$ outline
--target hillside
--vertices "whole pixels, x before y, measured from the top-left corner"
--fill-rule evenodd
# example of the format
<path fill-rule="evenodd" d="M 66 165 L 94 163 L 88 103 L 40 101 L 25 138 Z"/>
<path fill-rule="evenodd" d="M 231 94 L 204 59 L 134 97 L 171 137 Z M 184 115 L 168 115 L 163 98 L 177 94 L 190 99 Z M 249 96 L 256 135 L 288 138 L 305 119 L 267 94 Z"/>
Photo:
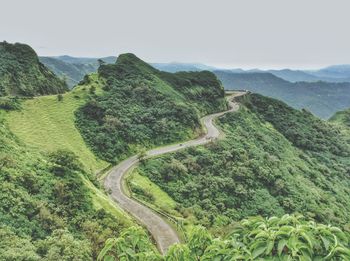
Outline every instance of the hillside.
<path fill-rule="evenodd" d="M 60 149 L 47 153 L 43 153 L 27 146 L 12 134 L 3 118 L 3 111 L 0 110 L 0 196 L 0 235 L 1 239 L 0 246 L 0 260 L 90 260 L 96 257 L 102 247 L 105 240 L 110 237 L 119 235 L 118 231 L 134 223 L 99 190 L 99 186 L 94 177 L 83 169 L 75 154 L 65 150 Z"/>
<path fill-rule="evenodd" d="M 90 88 L 96 88 L 95 94 L 102 94 L 101 84 L 96 75 L 90 75 L 91 83 L 84 88 L 76 88 L 72 91 L 66 93 L 62 95 L 62 100 L 58 100 L 57 95 L 43 96 L 21 102 L 21 110 L 13 110 L 8 112 L 5 116 L 8 125 L 11 130 L 20 140 L 33 147 L 43 151 L 50 152 L 60 149 L 64 149 L 69 150 L 75 153 L 83 164 L 87 171 L 94 173 L 106 167 L 107 163 L 99 159 L 89 150 L 79 132 L 75 126 L 75 111 L 89 100 L 91 95 L 89 91 Z"/>
<path fill-rule="evenodd" d="M 105 93 L 92 100 L 84 106 L 76 113 L 77 119 L 77 125 L 85 140 L 99 157 L 111 162 L 117 162 L 129 155 L 136 152 L 145 147 L 157 146 L 191 138 L 201 132 L 199 121 L 199 116 L 212 112 L 226 109 L 226 103 L 224 99 L 224 90 L 213 74 L 209 72 L 185 73 L 172 74 L 159 71 L 141 60 L 132 54 L 125 54 L 119 56 L 115 64 L 107 64 L 100 66 L 98 71 L 99 77 L 105 81 L 104 89 Z"/>
<path fill-rule="evenodd" d="M 339 127 L 318 119 L 306 111 L 298 111 L 279 101 L 254 94 L 241 98 L 243 106 L 239 112 L 226 115 L 217 122 L 226 134 L 223 139 L 203 147 L 193 148 L 145 161 L 135 172 L 130 181 L 134 186 L 141 182 L 139 177 L 147 177 L 155 186 L 159 186 L 170 198 L 176 202 L 175 208 L 173 203 L 165 208 L 160 205 L 158 207 L 175 215 L 180 215 L 192 223 L 199 223 L 219 234 L 226 232 L 225 226 L 248 216 L 261 215 L 265 217 L 297 212 L 323 223 L 329 223 L 347 228 L 350 222 L 347 210 L 350 206 L 348 201 L 350 180 L 348 176 L 350 148 L 349 137 Z M 152 204 L 157 204 L 152 189 L 142 190 L 139 186 L 135 193 Z"/>
<path fill-rule="evenodd" d="M 17 43 L 15 44 L 10 44 L 6 42 L 0 42 L 0 96 L 5 96 L 9 95 L 14 96 L 32 96 L 52 94 L 62 93 L 68 90 L 64 81 L 60 80 L 57 76 L 48 69 L 39 61 L 38 57 L 33 49 L 27 45 Z"/>
<path fill-rule="evenodd" d="M 330 117 L 336 112 L 350 107 L 350 83 L 306 82 L 301 82 L 291 83 L 268 73 L 234 73 L 226 71 L 216 71 L 215 73 L 222 82 L 226 89 L 245 89 L 268 96 L 279 99 L 298 109 L 304 108 L 310 111 L 317 116 L 326 119 Z"/>
<path fill-rule="evenodd" d="M 330 119 L 331 122 L 334 122 L 345 125 L 348 127 L 350 127 L 350 109 L 346 109 L 348 110 L 340 111 L 338 112 L 333 115 Z"/>

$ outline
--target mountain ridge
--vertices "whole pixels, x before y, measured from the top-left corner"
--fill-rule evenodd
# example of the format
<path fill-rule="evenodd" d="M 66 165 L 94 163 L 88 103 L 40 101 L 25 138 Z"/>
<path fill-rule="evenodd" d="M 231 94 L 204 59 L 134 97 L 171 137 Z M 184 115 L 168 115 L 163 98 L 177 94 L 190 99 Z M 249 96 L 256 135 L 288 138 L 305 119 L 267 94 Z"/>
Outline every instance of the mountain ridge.
<path fill-rule="evenodd" d="M 68 89 L 64 81 L 60 79 L 40 62 L 36 53 L 30 46 L 18 43 L 12 44 L 5 42 L 0 42 L 0 96 L 5 96 L 9 95 L 14 96 L 32 96 L 63 93 L 68 90 Z"/>

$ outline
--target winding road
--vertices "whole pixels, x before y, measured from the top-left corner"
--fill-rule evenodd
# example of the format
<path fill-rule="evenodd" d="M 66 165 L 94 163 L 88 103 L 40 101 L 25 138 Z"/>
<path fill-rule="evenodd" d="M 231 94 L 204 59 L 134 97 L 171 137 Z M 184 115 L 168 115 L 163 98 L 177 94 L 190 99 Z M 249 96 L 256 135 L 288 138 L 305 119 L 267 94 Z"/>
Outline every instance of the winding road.
<path fill-rule="evenodd" d="M 150 209 L 136 201 L 128 197 L 123 190 L 123 178 L 127 172 L 139 162 L 138 156 L 135 155 L 123 161 L 112 169 L 104 181 L 105 188 L 111 192 L 110 197 L 123 209 L 134 217 L 139 222 L 144 225 L 151 234 L 156 242 L 159 250 L 164 255 L 170 246 L 175 243 L 180 243 L 179 237 L 176 231 L 161 217 Z M 199 138 L 182 143 L 171 145 L 150 150 L 146 154 L 147 158 L 179 150 L 186 148 L 205 144 L 210 142 L 211 140 L 219 137 L 220 132 L 213 123 L 214 119 L 223 115 L 229 112 L 238 111 L 239 105 L 234 100 L 234 98 L 245 94 L 244 92 L 238 92 L 228 97 L 229 110 L 205 116 L 201 119 L 202 123 L 207 129 L 207 133 Z"/>

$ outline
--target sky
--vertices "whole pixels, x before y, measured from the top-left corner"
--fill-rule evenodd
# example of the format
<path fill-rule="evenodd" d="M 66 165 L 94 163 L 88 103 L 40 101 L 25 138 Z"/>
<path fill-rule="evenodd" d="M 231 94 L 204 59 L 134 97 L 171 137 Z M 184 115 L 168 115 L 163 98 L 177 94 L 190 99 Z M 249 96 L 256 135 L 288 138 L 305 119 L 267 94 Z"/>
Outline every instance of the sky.
<path fill-rule="evenodd" d="M 101 57 L 131 52 L 148 62 L 194 62 L 227 68 L 293 68 L 310 69 L 335 64 L 350 64 L 350 0 L 193 0 L 97 0 L 0 0 L 0 41 L 27 43 L 33 47 L 39 55 L 45 56 L 68 55 L 86 57 Z"/>

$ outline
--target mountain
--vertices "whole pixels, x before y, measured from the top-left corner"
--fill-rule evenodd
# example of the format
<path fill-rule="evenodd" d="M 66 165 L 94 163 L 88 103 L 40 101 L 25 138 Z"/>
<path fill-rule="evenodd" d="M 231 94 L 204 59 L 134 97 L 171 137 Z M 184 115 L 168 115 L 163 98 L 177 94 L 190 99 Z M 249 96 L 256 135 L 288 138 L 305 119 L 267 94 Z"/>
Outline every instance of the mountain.
<path fill-rule="evenodd" d="M 63 93 L 68 90 L 64 81 L 59 79 L 53 72 L 48 69 L 40 62 L 36 53 L 30 46 L 18 43 L 12 44 L 5 42 L 0 42 L 0 96 L 5 96 L 9 95 L 14 96 L 32 96 Z"/>
<path fill-rule="evenodd" d="M 99 64 L 98 60 L 101 60 L 107 63 L 114 63 L 117 58 L 112 56 L 101 58 L 82 58 L 67 56 L 58 56 L 56 57 L 40 57 L 39 60 L 59 76 L 65 79 L 69 87 L 71 88 L 80 82 L 86 74 L 89 74 L 98 70 Z"/>
<path fill-rule="evenodd" d="M 107 63 L 115 63 L 117 57 L 113 56 L 101 57 L 97 58 L 85 57 L 74 57 L 66 55 L 61 55 L 63 56 L 57 56 L 51 57 L 61 61 L 72 64 L 92 64 L 98 66 L 98 60 L 102 60 Z"/>
<path fill-rule="evenodd" d="M 71 88 L 82 80 L 85 75 L 96 71 L 98 67 L 93 64 L 87 63 L 88 64 L 82 63 L 77 63 L 77 64 L 65 62 L 61 60 L 55 58 L 49 57 L 39 57 L 40 61 L 53 71 L 55 74 L 66 80 L 67 84 Z"/>
<path fill-rule="evenodd" d="M 117 236 L 119 231 L 133 224 L 132 220 L 115 205 L 100 188 L 98 181 L 86 164 L 82 164 L 81 158 L 85 158 L 87 147 L 79 142 L 80 134 L 74 135 L 74 121 L 67 125 L 72 114 L 69 104 L 78 99 L 72 96 L 82 95 L 84 90 L 74 94 L 66 93 L 62 95 L 64 100 L 58 102 L 57 95 L 44 96 L 22 101 L 22 109 L 18 111 L 4 111 L 0 109 L 0 239 L 0 260 L 95 260 L 106 239 Z M 73 149 L 78 143 L 77 155 L 67 149 L 70 145 Z M 43 148 L 37 143 L 50 145 Z M 91 155 L 87 161 L 92 160 Z"/>
<path fill-rule="evenodd" d="M 308 73 L 301 70 L 296 70 L 285 69 L 281 70 L 268 70 L 267 72 L 271 73 L 276 76 L 285 80 L 292 82 L 298 82 L 302 81 L 309 82 L 316 82 L 322 80 L 321 78 Z"/>
<path fill-rule="evenodd" d="M 181 63 L 174 62 L 170 63 L 151 63 L 151 65 L 159 70 L 169 72 L 175 73 L 173 72 L 188 71 L 201 71 L 203 70 L 212 71 L 216 69 L 215 67 L 208 66 L 203 64 L 193 63 Z"/>
<path fill-rule="evenodd" d="M 0 108 L 0 228 L 0 260 L 95 260 L 106 239 L 121 236 L 124 229 L 136 224 L 130 216 L 119 208 L 106 194 L 97 179 L 99 174 L 107 170 L 109 165 L 104 159 L 113 162 L 118 162 L 127 155 L 141 151 L 145 148 L 183 140 L 199 135 L 202 130 L 198 118 L 205 114 L 226 109 L 223 86 L 211 72 L 198 72 L 173 74 L 159 71 L 131 54 L 120 55 L 116 64 L 107 64 L 100 66 L 98 72 L 86 76 L 78 86 L 60 96 L 50 95 L 22 100 L 20 110 L 7 111 Z M 146 236 L 149 246 L 153 242 Z"/>
<path fill-rule="evenodd" d="M 298 109 L 305 108 L 321 118 L 326 119 L 330 117 L 336 112 L 350 107 L 350 83 L 309 82 L 300 82 L 292 83 L 277 77 L 270 73 L 235 73 L 227 71 L 215 71 L 215 73 L 222 82 L 226 89 L 245 89 L 268 96 L 279 99 Z"/>
<path fill-rule="evenodd" d="M 228 114 L 219 119 L 218 123 L 224 134 L 222 139 L 214 143 L 146 160 L 132 175 L 131 184 L 137 184 L 139 179 L 146 177 L 153 186 L 159 186 L 174 202 L 168 209 L 188 222 L 198 222 L 218 233 L 224 233 L 231 222 L 250 216 L 260 215 L 264 217 L 279 216 L 296 212 L 302 214 L 319 222 L 335 224 L 346 227 L 350 220 L 347 210 L 350 206 L 349 195 L 350 178 L 348 174 L 350 163 L 350 134 L 340 131 L 345 128 L 319 119 L 305 110 L 299 111 L 280 101 L 257 94 L 250 94 L 239 98 L 242 107 L 238 112 Z M 155 195 L 143 193 L 140 188 L 134 192 L 141 198 L 151 204 L 156 204 Z"/>
<path fill-rule="evenodd" d="M 105 93 L 80 108 L 77 112 L 77 125 L 85 140 L 99 157 L 110 162 L 116 162 L 135 152 L 141 147 L 150 147 L 170 143 L 179 140 L 186 140 L 201 131 L 199 121 L 200 116 L 208 113 L 222 110 L 226 108 L 224 97 L 224 90 L 214 74 L 208 71 L 198 72 L 180 72 L 174 74 L 160 71 L 141 60 L 132 54 L 124 54 L 119 56 L 115 64 L 106 64 L 99 66 L 98 75 L 102 82 Z M 87 79 L 81 82 L 81 86 L 91 81 Z"/>
<path fill-rule="evenodd" d="M 350 65 L 333 65 L 335 66 L 331 66 L 318 70 L 308 72 L 316 76 L 321 77 L 328 78 L 339 81 L 350 81 Z"/>

